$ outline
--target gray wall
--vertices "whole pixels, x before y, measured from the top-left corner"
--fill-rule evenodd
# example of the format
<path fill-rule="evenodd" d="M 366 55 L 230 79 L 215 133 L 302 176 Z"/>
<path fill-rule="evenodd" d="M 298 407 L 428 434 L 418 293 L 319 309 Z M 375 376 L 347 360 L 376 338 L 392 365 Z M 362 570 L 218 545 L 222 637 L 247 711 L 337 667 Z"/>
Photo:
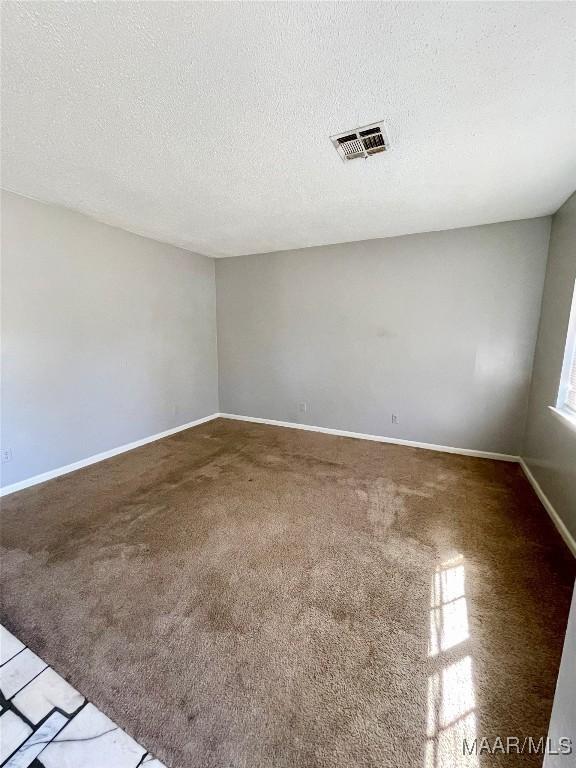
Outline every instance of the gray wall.
<path fill-rule="evenodd" d="M 522 453 L 535 478 L 575 539 L 576 537 L 576 432 L 551 412 L 548 407 L 556 404 L 564 353 L 572 299 L 576 278 L 576 192 L 553 217 L 548 261 L 535 357 L 525 440 Z"/>
<path fill-rule="evenodd" d="M 296 422 L 471 449 L 518 454 L 522 438 L 546 262 L 550 219 L 540 219 L 270 254 L 221 259 L 216 263 L 220 405 L 224 412 Z M 298 411 L 300 401 L 310 404 L 307 414 Z M 391 413 L 399 414 L 399 425 L 391 424 Z"/>
<path fill-rule="evenodd" d="M 214 261 L 98 223 L 74 212 L 2 193 L 2 375 L 2 447 L 12 449 L 13 461 L 2 465 L 2 485 L 7 485 L 218 411 Z"/>
<path fill-rule="evenodd" d="M 560 755 L 547 754 L 544 760 L 544 768 L 573 768 L 576 764 L 576 623 L 576 588 L 573 593 L 572 601 L 555 695 L 548 734 L 551 740 L 551 746 L 558 751 L 564 746 L 559 741 L 567 737 L 572 740 L 572 754 L 568 756 L 564 754 Z"/>
<path fill-rule="evenodd" d="M 75 213 L 3 192 L 3 331 L 2 446 L 12 450 L 13 460 L 1 467 L 4 486 L 221 410 L 227 412 L 284 420 L 459 447 L 516 454 L 520 448 L 545 267 L 549 219 L 541 219 L 216 261 L 221 404 L 219 409 L 214 261 L 100 224 Z M 558 509 L 574 480 L 574 442 L 546 410 L 543 417 L 534 398 L 539 390 L 536 376 L 531 407 L 561 458 L 554 469 L 548 459 L 527 454 L 532 469 Z M 563 296 L 574 281 L 574 252 L 565 254 L 566 230 L 574 234 L 574 200 L 556 219 L 551 261 L 565 264 L 555 276 Z M 566 323 L 570 298 L 556 302 L 556 287 L 547 285 L 546 309 Z M 541 440 L 531 419 L 529 432 L 537 448 Z M 546 474 L 557 481 L 553 489 L 547 489 Z M 557 341 L 559 371 L 563 342 Z M 399 414 L 399 425 L 391 424 L 391 413 Z M 306 414 L 299 411 L 301 401 L 309 404 Z"/>

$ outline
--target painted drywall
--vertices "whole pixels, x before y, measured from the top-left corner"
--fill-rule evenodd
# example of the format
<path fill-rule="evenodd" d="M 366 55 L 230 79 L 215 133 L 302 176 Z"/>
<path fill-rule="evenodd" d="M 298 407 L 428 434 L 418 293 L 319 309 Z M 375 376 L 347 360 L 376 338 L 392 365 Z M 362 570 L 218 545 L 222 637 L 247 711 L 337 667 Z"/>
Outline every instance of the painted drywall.
<path fill-rule="evenodd" d="M 517 454 L 521 445 L 546 263 L 550 219 L 544 218 L 487 226 L 264 255 L 247 256 L 216 261 L 220 405 L 222 412 L 288 421 L 470 449 Z M 397 414 L 399 424 L 392 424 L 392 414 Z M 307 403 L 306 413 L 298 404 Z"/>
<path fill-rule="evenodd" d="M 539 485 L 572 535 L 576 540 L 576 430 L 553 413 L 548 407 L 556 404 L 565 348 L 572 299 L 576 283 L 576 192 L 560 209 L 552 220 L 549 252 L 531 388 L 525 440 L 522 452 L 525 461 Z"/>
<path fill-rule="evenodd" d="M 548 734 L 550 742 L 551 749 L 544 759 L 544 768 L 573 768 L 576 764 L 576 619 L 576 588 L 573 595 L 558 678 Z M 571 745 L 571 754 L 566 753 Z M 552 754 L 553 750 L 561 754 Z"/>
<path fill-rule="evenodd" d="M 2 447 L 12 451 L 12 461 L 2 464 L 2 486 L 8 485 L 210 414 L 218 410 L 214 261 L 92 221 L 74 212 L 2 193 Z"/>
<path fill-rule="evenodd" d="M 462 227 L 553 214 L 571 191 L 576 171 L 574 76 L 576 65 L 576 2 L 439 2 L 2 2 L 2 184 L 17 192 L 80 210 L 101 220 L 208 255 L 229 256 Z M 328 137 L 381 119 L 385 122 L 393 150 L 366 161 L 342 162 Z"/>

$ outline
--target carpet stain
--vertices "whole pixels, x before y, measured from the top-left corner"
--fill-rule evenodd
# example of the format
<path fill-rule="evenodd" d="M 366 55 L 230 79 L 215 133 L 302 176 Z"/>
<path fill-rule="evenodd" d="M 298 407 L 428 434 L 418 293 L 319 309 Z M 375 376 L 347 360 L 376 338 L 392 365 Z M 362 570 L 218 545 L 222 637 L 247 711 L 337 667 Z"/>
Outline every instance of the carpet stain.
<path fill-rule="evenodd" d="M 517 465 L 256 424 L 216 420 L 3 499 L 0 520 L 2 568 L 1 621 L 123 728 L 173 768 L 475 768 L 518 765 L 518 756 L 481 756 L 467 763 L 462 756 L 462 738 L 546 735 L 575 571 L 574 562 Z M 522 757 L 522 766 L 540 766 L 541 757 Z"/>

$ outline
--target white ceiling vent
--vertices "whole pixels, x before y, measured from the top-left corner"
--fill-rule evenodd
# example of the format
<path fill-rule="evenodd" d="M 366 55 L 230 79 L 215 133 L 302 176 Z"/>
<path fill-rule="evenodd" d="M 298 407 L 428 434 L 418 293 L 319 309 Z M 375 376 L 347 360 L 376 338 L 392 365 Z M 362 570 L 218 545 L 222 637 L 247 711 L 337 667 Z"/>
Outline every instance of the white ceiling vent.
<path fill-rule="evenodd" d="M 367 158 L 372 155 L 389 150 L 389 143 L 382 123 L 375 123 L 370 125 L 365 126 L 338 134 L 330 137 L 333 144 L 344 161 L 361 157 Z"/>

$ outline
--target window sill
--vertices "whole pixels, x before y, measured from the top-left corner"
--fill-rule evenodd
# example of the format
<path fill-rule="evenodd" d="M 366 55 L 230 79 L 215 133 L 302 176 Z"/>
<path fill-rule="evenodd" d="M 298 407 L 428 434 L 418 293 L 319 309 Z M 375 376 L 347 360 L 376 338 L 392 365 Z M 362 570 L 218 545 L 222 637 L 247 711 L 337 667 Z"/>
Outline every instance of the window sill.
<path fill-rule="evenodd" d="M 549 406 L 550 411 L 567 426 L 572 430 L 576 431 L 576 414 L 573 414 L 566 410 L 551 406 Z"/>

